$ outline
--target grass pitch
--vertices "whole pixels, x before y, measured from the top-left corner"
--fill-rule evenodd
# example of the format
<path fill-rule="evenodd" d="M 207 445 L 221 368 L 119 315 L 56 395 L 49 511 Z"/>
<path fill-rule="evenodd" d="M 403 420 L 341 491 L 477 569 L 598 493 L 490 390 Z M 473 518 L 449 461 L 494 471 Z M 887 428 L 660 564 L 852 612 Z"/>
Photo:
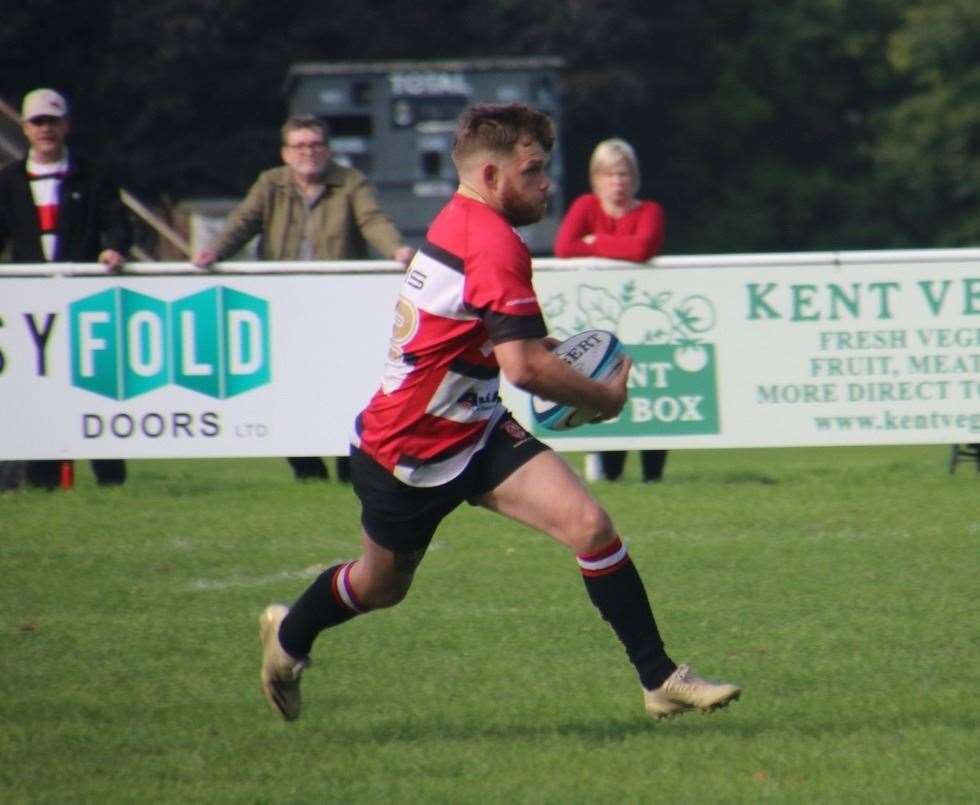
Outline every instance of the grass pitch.
<path fill-rule="evenodd" d="M 335 483 L 296 484 L 284 460 L 131 461 L 129 483 L 121 489 L 97 489 L 85 464 L 71 492 L 0 494 L 0 802 L 21 802 L 749 802 L 975 802 L 980 788 L 978 589 L 980 585 L 980 476 L 969 463 L 947 475 L 947 447 L 935 447 L 673 452 L 662 485 L 642 486 L 631 454 L 626 482 L 594 487 L 616 521 L 650 592 L 671 655 L 711 677 L 735 680 L 746 688 L 742 700 L 722 713 L 653 723 L 643 712 L 639 685 L 614 637 L 588 603 L 574 560 L 559 545 L 500 518 L 466 506 L 444 523 L 406 601 L 396 609 L 356 619 L 320 637 L 304 680 L 304 715 L 293 725 L 279 721 L 259 694 L 257 617 L 266 602 L 293 599 L 322 567 L 357 552 L 358 510 L 350 489 Z"/>

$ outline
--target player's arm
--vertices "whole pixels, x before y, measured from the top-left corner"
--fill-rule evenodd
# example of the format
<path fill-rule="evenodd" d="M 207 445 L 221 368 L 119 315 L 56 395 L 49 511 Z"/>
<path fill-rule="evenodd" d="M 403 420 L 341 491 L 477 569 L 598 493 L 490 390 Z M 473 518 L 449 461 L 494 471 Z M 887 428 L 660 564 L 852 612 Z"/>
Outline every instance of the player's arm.
<path fill-rule="evenodd" d="M 494 346 L 495 355 L 502 372 L 510 383 L 525 391 L 562 404 L 598 411 L 603 419 L 613 418 L 619 414 L 627 399 L 626 385 L 631 361 L 627 356 L 613 375 L 601 382 L 594 381 L 576 371 L 551 352 L 554 346 L 551 341 L 534 338 L 505 341 Z"/>

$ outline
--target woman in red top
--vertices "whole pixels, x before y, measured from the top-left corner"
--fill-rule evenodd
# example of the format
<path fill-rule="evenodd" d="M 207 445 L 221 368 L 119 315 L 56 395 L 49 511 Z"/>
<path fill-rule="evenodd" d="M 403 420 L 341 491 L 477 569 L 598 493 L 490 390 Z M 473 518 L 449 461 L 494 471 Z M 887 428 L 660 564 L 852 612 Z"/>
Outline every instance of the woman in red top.
<path fill-rule="evenodd" d="M 664 239 L 664 213 L 660 204 L 651 200 L 640 200 L 636 198 L 640 183 L 639 165 L 632 147 L 623 140 L 614 138 L 602 141 L 596 146 L 590 159 L 589 170 L 592 191 L 577 198 L 567 212 L 557 232 L 554 249 L 556 256 L 563 258 L 592 256 L 645 263 L 661 250 Z M 647 482 L 659 481 L 662 477 L 667 450 L 642 450 L 641 457 L 643 480 Z M 601 454 L 602 474 L 607 480 L 616 480 L 621 476 L 626 458 L 626 451 L 609 451 Z"/>

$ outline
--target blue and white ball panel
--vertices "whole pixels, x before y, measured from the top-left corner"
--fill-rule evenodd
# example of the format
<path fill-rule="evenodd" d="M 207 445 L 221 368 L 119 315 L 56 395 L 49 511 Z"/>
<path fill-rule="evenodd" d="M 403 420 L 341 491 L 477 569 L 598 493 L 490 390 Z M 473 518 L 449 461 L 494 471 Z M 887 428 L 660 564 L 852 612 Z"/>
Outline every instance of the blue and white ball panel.
<path fill-rule="evenodd" d="M 567 362 L 572 368 L 594 380 L 603 380 L 614 372 L 624 356 L 624 350 L 619 340 L 612 332 L 601 330 L 589 330 L 566 339 L 554 349 L 554 354 Z M 532 401 L 532 413 L 536 422 L 543 427 L 552 430 L 566 430 L 586 424 L 596 417 L 596 410 L 578 409 L 533 396 Z"/>

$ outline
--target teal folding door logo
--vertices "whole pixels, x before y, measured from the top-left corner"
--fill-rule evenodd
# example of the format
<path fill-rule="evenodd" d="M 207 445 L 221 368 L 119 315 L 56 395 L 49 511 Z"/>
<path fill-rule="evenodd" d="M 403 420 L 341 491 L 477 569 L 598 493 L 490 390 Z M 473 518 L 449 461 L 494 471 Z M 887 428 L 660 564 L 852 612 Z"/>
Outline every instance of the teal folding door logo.
<path fill-rule="evenodd" d="M 227 398 L 268 383 L 271 377 L 268 302 L 256 297 L 219 286 L 169 303 L 125 288 L 113 288 L 70 304 L 71 362 L 72 383 L 77 387 L 112 399 L 125 400 L 172 383 L 217 398 Z"/>
<path fill-rule="evenodd" d="M 171 326 L 173 333 L 175 363 L 173 369 L 173 383 L 218 398 L 230 397 L 270 382 L 268 326 L 268 305 L 264 300 L 219 286 L 171 303 Z"/>

